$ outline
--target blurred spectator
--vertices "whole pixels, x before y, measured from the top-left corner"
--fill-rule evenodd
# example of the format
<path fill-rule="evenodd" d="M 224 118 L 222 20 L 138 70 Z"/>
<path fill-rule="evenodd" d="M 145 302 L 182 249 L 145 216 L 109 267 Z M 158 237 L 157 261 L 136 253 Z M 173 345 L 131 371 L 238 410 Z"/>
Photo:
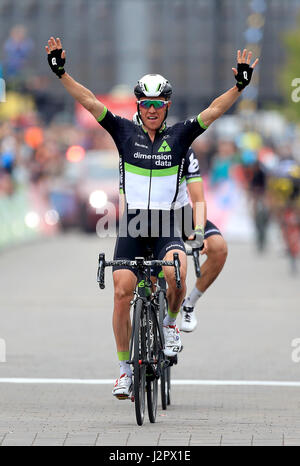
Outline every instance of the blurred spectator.
<path fill-rule="evenodd" d="M 27 32 L 26 28 L 22 25 L 15 25 L 11 30 L 9 37 L 6 41 L 4 45 L 4 49 L 5 55 L 4 62 L 5 76 L 7 80 L 19 81 L 22 77 L 22 74 L 27 61 L 33 49 L 33 41 L 27 37 Z"/>
<path fill-rule="evenodd" d="M 3 196 L 8 196 L 12 194 L 14 189 L 12 180 L 8 173 L 3 170 L 0 167 L 0 198 Z"/>
<path fill-rule="evenodd" d="M 200 169 L 202 176 L 206 174 L 210 171 L 213 157 L 216 151 L 215 144 L 212 139 L 211 139 L 204 134 L 196 139 L 193 144 L 192 147 L 196 154 L 199 161 Z"/>
<path fill-rule="evenodd" d="M 217 151 L 214 157 L 213 157 L 211 170 L 210 181 L 212 185 L 228 180 L 230 177 L 231 169 L 237 158 L 237 150 L 235 145 L 233 141 L 222 140 L 218 142 Z"/>
<path fill-rule="evenodd" d="M 265 193 L 267 186 L 267 174 L 266 170 L 264 166 L 261 162 L 257 161 L 253 164 L 252 169 L 252 175 L 249 184 L 249 188 L 254 196 L 263 196 Z"/>
<path fill-rule="evenodd" d="M 9 123 L 5 123 L 1 128 L 0 139 L 0 167 L 4 173 L 5 172 L 11 175 L 13 168 L 14 164 L 16 155 L 16 143 L 12 128 Z"/>
<path fill-rule="evenodd" d="M 24 125 L 32 124 L 32 118 L 39 118 L 35 111 L 34 103 L 33 98 L 29 95 L 25 95 L 21 93 L 13 91 L 8 91 L 6 97 L 5 105 L 0 105 L 0 120 L 5 121 L 16 121 L 20 118 L 20 122 L 22 121 Z"/>
<path fill-rule="evenodd" d="M 63 112 L 65 108 L 65 101 L 55 94 L 49 92 L 49 76 L 31 76 L 29 80 L 27 80 L 26 85 L 26 90 L 33 98 L 35 103 L 36 109 L 43 119 L 45 124 L 49 124 L 55 117 L 57 115 Z"/>

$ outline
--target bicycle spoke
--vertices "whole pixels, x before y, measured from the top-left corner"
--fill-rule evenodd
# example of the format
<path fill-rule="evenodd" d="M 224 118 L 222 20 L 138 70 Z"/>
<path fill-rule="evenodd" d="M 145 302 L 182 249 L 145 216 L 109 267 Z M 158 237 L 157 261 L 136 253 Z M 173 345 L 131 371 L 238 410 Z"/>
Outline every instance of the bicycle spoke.
<path fill-rule="evenodd" d="M 157 321 L 154 314 L 155 310 L 152 309 L 151 316 L 148 322 L 148 333 L 147 337 L 149 345 L 148 346 L 150 349 L 149 360 L 154 362 L 148 366 L 147 383 L 147 403 L 149 419 L 151 423 L 155 422 L 157 410 L 158 384 L 157 372 L 158 368 L 159 355 L 158 332 L 158 328 Z"/>

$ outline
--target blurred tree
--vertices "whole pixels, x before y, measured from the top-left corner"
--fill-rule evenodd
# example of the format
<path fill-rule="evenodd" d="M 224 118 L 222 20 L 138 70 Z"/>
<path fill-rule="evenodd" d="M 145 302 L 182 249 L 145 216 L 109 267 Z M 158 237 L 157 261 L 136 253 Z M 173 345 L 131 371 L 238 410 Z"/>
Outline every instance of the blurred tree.
<path fill-rule="evenodd" d="M 283 107 L 283 111 L 289 119 L 296 122 L 300 122 L 300 59 L 299 61 L 300 53 L 300 14 L 297 20 L 297 26 L 296 28 L 285 33 L 283 37 L 283 41 L 286 51 L 286 60 L 279 78 L 282 89 L 285 97 L 285 101 Z"/>

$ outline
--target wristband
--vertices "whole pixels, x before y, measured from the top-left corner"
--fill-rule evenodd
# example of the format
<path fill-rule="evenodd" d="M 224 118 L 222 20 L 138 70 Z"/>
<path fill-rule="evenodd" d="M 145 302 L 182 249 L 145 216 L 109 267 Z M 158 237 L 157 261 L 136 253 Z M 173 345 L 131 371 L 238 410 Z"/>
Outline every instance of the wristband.
<path fill-rule="evenodd" d="M 204 230 L 205 230 L 203 226 L 199 225 L 196 225 L 195 229 L 193 230 L 195 231 L 199 231 L 204 234 Z"/>

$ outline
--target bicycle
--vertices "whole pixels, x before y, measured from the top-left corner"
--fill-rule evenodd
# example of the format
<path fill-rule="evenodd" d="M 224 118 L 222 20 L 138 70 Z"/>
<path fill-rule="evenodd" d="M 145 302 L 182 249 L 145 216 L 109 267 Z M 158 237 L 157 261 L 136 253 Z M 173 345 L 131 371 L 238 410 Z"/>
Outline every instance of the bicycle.
<path fill-rule="evenodd" d="M 166 357 L 163 365 L 161 368 L 160 384 L 161 392 L 161 399 L 162 409 L 166 411 L 167 406 L 171 404 L 171 367 L 178 362 L 177 355 L 173 357 Z M 167 300 L 166 296 L 167 286 L 162 269 L 157 275 L 157 280 L 155 284 L 156 290 L 153 295 L 153 303 L 157 309 L 157 313 L 159 317 L 159 325 L 161 329 L 163 326 L 163 322 L 167 312 L 168 308 Z"/>
<path fill-rule="evenodd" d="M 176 284 L 177 288 L 181 288 L 180 271 L 180 264 L 178 253 L 173 253 L 173 261 L 146 260 L 144 257 L 136 257 L 135 260 L 120 260 L 106 261 L 104 252 L 99 255 L 97 278 L 100 289 L 105 288 L 105 267 L 120 265 L 135 268 L 137 271 L 137 285 L 132 303 L 133 307 L 132 328 L 128 363 L 133 366 L 133 395 L 131 399 L 135 404 L 135 412 L 138 425 L 142 425 L 144 421 L 145 405 L 145 391 L 147 394 L 147 402 L 148 414 L 150 422 L 154 423 L 156 419 L 158 391 L 158 380 L 164 372 L 164 368 L 168 365 L 167 359 L 164 353 L 164 340 L 162 326 L 162 321 L 158 314 L 159 307 L 156 301 L 157 295 L 151 293 L 151 267 L 174 266 Z"/>

